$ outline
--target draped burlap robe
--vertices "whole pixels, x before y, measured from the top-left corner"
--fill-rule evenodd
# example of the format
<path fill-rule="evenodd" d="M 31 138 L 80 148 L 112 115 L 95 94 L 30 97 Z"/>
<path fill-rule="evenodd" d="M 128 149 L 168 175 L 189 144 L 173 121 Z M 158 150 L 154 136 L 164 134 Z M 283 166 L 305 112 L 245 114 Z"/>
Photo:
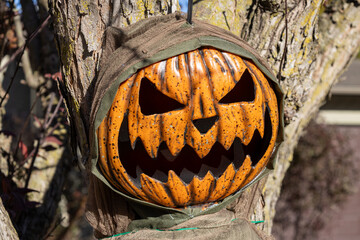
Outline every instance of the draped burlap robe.
<path fill-rule="evenodd" d="M 250 47 L 238 37 L 227 31 L 194 19 L 192 25 L 188 24 L 181 13 L 176 13 L 165 16 L 151 18 L 139 22 L 125 29 L 110 27 L 105 31 L 103 50 L 98 77 L 90 93 L 92 101 L 88 122 L 89 132 L 90 154 L 87 164 L 89 172 L 89 196 L 87 214 L 87 219 L 94 228 L 96 237 L 105 237 L 131 231 L 127 234 L 116 236 L 118 239 L 205 239 L 210 236 L 222 239 L 264 239 L 246 219 L 235 219 L 239 216 L 244 216 L 238 211 L 248 211 L 236 205 L 242 190 L 228 197 L 210 208 L 203 210 L 199 207 L 192 207 L 180 210 L 165 207 L 139 200 L 118 191 L 106 180 L 97 167 L 98 146 L 95 132 L 109 110 L 120 83 L 124 81 L 138 70 L 158 61 L 205 46 L 211 46 L 221 50 L 230 52 L 252 60 L 263 72 L 267 77 L 277 96 L 280 109 L 280 125 L 277 141 L 278 145 L 283 139 L 283 113 L 282 109 L 283 95 L 275 77 L 267 63 Z M 272 166 L 272 159 L 267 169 L 262 172 L 257 180 L 267 173 Z M 161 229 L 162 231 L 149 229 Z"/>

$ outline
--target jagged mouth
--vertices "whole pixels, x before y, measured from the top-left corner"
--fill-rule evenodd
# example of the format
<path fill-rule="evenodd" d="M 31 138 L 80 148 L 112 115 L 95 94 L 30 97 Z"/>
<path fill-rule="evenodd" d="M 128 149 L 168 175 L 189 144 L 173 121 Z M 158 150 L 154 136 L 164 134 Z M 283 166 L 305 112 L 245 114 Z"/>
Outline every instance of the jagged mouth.
<path fill-rule="evenodd" d="M 253 168 L 259 162 L 269 146 L 272 134 L 271 127 L 271 121 L 269 116 L 268 109 L 265 110 L 265 132 L 262 139 L 259 132 L 255 129 L 252 139 L 248 145 L 244 145 L 239 138 L 236 137 L 231 147 L 227 150 L 218 142 L 213 145 L 211 151 L 201 159 L 192 147 L 186 144 L 177 156 L 173 156 L 170 152 L 165 142 L 162 142 L 159 147 L 157 157 L 153 158 L 148 155 L 140 138 L 136 140 L 134 150 L 131 146 L 128 135 L 128 123 L 127 116 L 125 116 L 121 126 L 118 143 L 119 149 L 119 156 L 122 164 L 128 174 L 132 179 L 135 185 L 141 187 L 140 178 L 141 174 L 143 173 L 164 183 L 168 181 L 168 174 L 169 170 L 173 170 L 186 184 L 189 184 L 195 176 L 202 178 L 210 171 L 215 178 L 220 177 L 231 163 L 237 171 L 245 160 L 246 156 L 250 157 Z"/>

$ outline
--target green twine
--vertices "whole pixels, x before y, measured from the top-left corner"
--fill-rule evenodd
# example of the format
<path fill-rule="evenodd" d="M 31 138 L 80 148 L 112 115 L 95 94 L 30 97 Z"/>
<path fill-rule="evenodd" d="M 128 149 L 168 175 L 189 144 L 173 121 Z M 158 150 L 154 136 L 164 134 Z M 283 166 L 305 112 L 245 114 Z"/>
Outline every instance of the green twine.
<path fill-rule="evenodd" d="M 260 220 L 258 221 L 252 221 L 250 222 L 256 224 L 260 223 L 264 223 L 264 220 Z M 238 219 L 239 218 L 235 218 L 235 219 L 230 220 L 233 221 L 234 221 Z"/>
<path fill-rule="evenodd" d="M 191 227 L 187 228 L 173 229 L 163 230 L 159 229 L 155 229 L 153 230 L 160 231 L 176 231 L 191 230 L 195 230 L 199 228 L 197 227 Z M 130 232 L 127 232 L 116 234 L 108 237 L 102 238 L 105 239 L 119 236 L 126 235 L 132 232 L 133 231 L 128 231 Z M 264 223 L 264 220 L 260 220 L 258 221 L 251 221 L 251 223 L 256 224 L 260 223 Z M 234 218 L 236 219 L 232 219 L 231 222 L 236 220 L 239 218 Z M 135 230 L 134 232 L 136 232 Z"/>
<path fill-rule="evenodd" d="M 154 230 L 161 231 L 175 231 L 190 230 L 195 230 L 199 228 L 196 227 L 192 227 L 194 228 L 187 228 L 173 229 L 166 230 L 156 229 Z"/>
<path fill-rule="evenodd" d="M 260 220 L 258 221 L 250 221 L 255 224 L 261 223 L 264 223 L 264 220 Z"/>

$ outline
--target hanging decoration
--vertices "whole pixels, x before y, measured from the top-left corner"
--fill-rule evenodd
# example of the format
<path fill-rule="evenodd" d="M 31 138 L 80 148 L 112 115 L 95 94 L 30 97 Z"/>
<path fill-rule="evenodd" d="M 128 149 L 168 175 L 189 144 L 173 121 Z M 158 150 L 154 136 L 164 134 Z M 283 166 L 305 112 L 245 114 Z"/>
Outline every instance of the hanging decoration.
<path fill-rule="evenodd" d="M 271 165 L 278 145 L 282 140 L 283 123 L 282 116 L 282 94 L 274 76 L 265 61 L 250 47 L 240 39 L 227 31 L 177 13 L 171 15 L 145 20 L 130 27 L 126 31 L 110 28 L 107 32 L 98 83 L 95 87 L 95 94 L 92 111 L 92 129 L 96 130 L 93 143 L 92 162 L 92 172 L 112 189 L 130 201 L 142 201 L 167 208 L 179 208 L 202 205 L 206 203 L 219 203 L 224 199 L 232 197 L 261 177 Z"/>
<path fill-rule="evenodd" d="M 140 70 L 120 85 L 108 114 L 100 126 L 98 132 L 100 160 L 98 165 L 107 179 L 120 190 L 144 200 L 170 207 L 179 207 L 221 200 L 240 189 L 253 179 L 257 170 L 265 167 L 269 160 L 275 145 L 279 121 L 279 116 L 276 96 L 263 74 L 252 62 L 236 55 L 211 48 L 200 48 L 151 65 Z"/>

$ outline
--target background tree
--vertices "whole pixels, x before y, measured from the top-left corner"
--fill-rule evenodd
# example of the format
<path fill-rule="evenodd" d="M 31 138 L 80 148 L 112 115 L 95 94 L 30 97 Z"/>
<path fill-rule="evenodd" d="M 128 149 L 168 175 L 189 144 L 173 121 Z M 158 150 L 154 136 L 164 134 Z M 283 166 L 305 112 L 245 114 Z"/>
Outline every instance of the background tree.
<path fill-rule="evenodd" d="M 323 102 L 331 87 L 358 52 L 360 44 L 360 0 L 254 0 L 250 1 L 222 0 L 194 0 L 194 16 L 229 30 L 243 38 L 261 54 L 271 65 L 275 73 L 279 73 L 280 82 L 285 94 L 285 141 L 280 149 L 273 173 L 244 193 L 240 200 L 248 204 L 243 216 L 257 220 L 265 220 L 264 224 L 260 225 L 263 230 L 270 234 L 275 210 L 275 205 L 279 195 L 282 180 L 291 162 L 294 149 L 302 131 Z M 58 50 L 60 55 L 63 80 L 62 87 L 69 111 L 73 134 L 77 136 L 77 144 L 84 161 L 88 155 L 87 131 L 88 127 L 87 117 L 89 113 L 85 111 L 89 102 L 88 96 L 91 91 L 98 72 L 98 62 L 101 57 L 101 48 L 103 33 L 107 26 L 124 27 L 144 18 L 171 13 L 179 9 L 179 4 L 177 0 L 112 1 L 108 0 L 93 1 L 77 0 L 52 0 L 50 7 Z"/>
<path fill-rule="evenodd" d="M 9 227 L 10 220 L 6 214 L 1 210 L 0 239 L 16 239 L 18 234 L 21 239 L 31 238 L 38 239 L 46 234 L 53 223 L 61 196 L 64 183 L 71 164 L 71 158 L 65 149 L 67 144 L 67 131 L 65 113 L 63 102 L 59 95 L 55 80 L 59 69 L 59 62 L 53 35 L 48 25 L 50 19 L 47 9 L 47 1 L 19 1 L 5 0 L 0 2 L 0 128 L 0 196 L 2 200 L 1 208 L 5 207 L 11 219 L 14 228 Z"/>

